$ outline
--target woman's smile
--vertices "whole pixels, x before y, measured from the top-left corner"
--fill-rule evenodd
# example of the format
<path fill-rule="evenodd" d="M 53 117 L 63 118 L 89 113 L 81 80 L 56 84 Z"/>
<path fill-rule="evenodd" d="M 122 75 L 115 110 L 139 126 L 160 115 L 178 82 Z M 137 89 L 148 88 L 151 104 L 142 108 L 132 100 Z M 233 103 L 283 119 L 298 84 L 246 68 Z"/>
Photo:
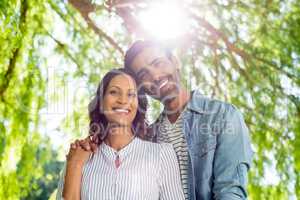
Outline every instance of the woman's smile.
<path fill-rule="evenodd" d="M 137 112 L 138 102 L 136 91 L 136 85 L 134 80 L 130 76 L 123 74 L 121 74 L 114 77 L 110 82 L 104 95 L 103 104 L 103 108 L 104 114 L 107 119 L 109 123 L 116 123 L 120 125 L 128 125 L 132 124 Z"/>

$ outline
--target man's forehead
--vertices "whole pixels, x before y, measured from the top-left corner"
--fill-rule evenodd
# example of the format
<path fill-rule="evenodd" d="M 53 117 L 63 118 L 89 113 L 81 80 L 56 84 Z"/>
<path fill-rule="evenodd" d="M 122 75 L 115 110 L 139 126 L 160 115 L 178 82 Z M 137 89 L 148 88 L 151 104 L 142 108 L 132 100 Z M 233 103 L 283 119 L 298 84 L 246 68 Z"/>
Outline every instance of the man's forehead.
<path fill-rule="evenodd" d="M 165 54 L 164 50 L 157 47 L 148 47 L 144 49 L 137 57 L 138 57 L 140 61 L 142 61 L 146 64 L 150 64 L 153 60 L 158 58 L 161 57 L 165 56 Z"/>

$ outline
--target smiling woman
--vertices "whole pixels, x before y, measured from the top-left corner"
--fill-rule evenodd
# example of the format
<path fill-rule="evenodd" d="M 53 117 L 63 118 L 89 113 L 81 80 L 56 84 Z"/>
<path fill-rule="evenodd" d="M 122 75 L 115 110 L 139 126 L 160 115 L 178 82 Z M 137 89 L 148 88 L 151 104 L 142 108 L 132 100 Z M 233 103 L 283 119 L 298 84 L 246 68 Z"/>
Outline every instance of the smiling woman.
<path fill-rule="evenodd" d="M 134 119 L 136 115 L 138 103 L 137 96 L 136 85 L 133 79 L 129 76 L 125 74 L 121 74 L 115 76 L 110 82 L 106 89 L 103 101 L 102 110 L 107 119 L 110 123 L 114 123 L 119 126 L 129 126 Z"/>
<path fill-rule="evenodd" d="M 97 91 L 95 98 L 89 106 L 91 123 L 91 131 L 92 137 L 89 137 L 78 146 L 76 142 L 72 144 L 68 155 L 65 169 L 59 184 L 57 199 L 73 200 L 98 199 L 129 199 L 136 200 L 145 199 L 156 200 L 160 199 L 167 200 L 172 200 L 174 199 L 183 200 L 184 196 L 180 178 L 179 168 L 176 155 L 171 144 L 158 144 L 142 140 L 145 132 L 145 111 L 147 103 L 142 89 L 137 89 L 136 83 L 134 77 L 129 69 L 117 69 L 107 73 L 99 85 Z M 96 146 L 98 150 L 82 148 L 88 144 Z"/>
<path fill-rule="evenodd" d="M 124 124 L 132 123 L 132 129 L 137 133 L 139 137 L 144 138 L 144 134 L 146 133 L 145 114 L 147 106 L 147 100 L 144 92 L 141 88 L 137 89 L 134 79 L 131 78 L 135 76 L 129 70 L 121 68 L 116 70 L 112 70 L 105 75 L 102 80 L 98 87 L 96 94 L 94 98 L 89 105 L 90 127 L 90 135 L 97 135 L 97 140 L 102 141 L 106 135 L 108 122 L 110 120 L 116 124 Z M 123 118 L 121 114 L 125 115 Z"/>

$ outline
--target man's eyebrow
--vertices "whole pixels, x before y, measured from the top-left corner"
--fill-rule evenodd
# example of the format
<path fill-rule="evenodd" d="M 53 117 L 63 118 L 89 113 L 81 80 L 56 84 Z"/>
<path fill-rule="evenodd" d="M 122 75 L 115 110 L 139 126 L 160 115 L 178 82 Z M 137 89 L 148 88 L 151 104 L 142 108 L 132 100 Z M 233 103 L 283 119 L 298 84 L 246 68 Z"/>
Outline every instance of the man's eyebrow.
<path fill-rule="evenodd" d="M 159 61 L 159 60 L 163 58 L 164 57 L 156 57 L 158 58 L 154 58 L 151 62 L 150 61 L 148 65 L 150 65 L 150 66 L 154 64 Z M 145 73 L 147 70 L 144 68 L 143 68 L 137 72 L 136 75 L 139 76 L 141 75 L 139 74 Z"/>
<path fill-rule="evenodd" d="M 137 72 L 137 76 L 138 78 L 141 74 L 146 72 L 146 69 L 142 68 L 144 69 L 142 69 Z"/>
<path fill-rule="evenodd" d="M 159 61 L 159 60 L 163 58 L 164 57 L 158 57 L 154 59 L 148 64 L 151 65 L 152 65 Z"/>

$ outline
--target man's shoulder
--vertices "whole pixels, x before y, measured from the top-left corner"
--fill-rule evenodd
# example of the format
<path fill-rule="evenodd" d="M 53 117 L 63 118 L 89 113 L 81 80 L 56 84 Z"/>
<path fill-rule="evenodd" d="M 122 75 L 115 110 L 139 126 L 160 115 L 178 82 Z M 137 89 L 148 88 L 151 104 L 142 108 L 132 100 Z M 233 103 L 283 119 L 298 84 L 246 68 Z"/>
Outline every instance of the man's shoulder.
<path fill-rule="evenodd" d="M 187 103 L 185 111 L 190 111 L 206 115 L 217 115 L 221 117 L 225 117 L 229 114 L 230 115 L 234 113 L 236 113 L 240 114 L 239 110 L 234 104 L 221 100 L 209 97 L 205 95 L 198 90 L 194 90 L 192 93 L 192 97 L 188 103 Z M 162 112 L 154 122 L 150 124 L 149 128 L 150 130 L 157 126 L 157 124 L 161 124 L 164 116 Z"/>
<path fill-rule="evenodd" d="M 196 90 L 197 91 L 194 91 L 191 99 L 187 105 L 187 109 L 197 112 L 201 114 L 218 115 L 223 115 L 229 112 L 239 112 L 237 108 L 237 107 L 232 104 L 231 103 L 205 96 L 201 92 Z"/>

